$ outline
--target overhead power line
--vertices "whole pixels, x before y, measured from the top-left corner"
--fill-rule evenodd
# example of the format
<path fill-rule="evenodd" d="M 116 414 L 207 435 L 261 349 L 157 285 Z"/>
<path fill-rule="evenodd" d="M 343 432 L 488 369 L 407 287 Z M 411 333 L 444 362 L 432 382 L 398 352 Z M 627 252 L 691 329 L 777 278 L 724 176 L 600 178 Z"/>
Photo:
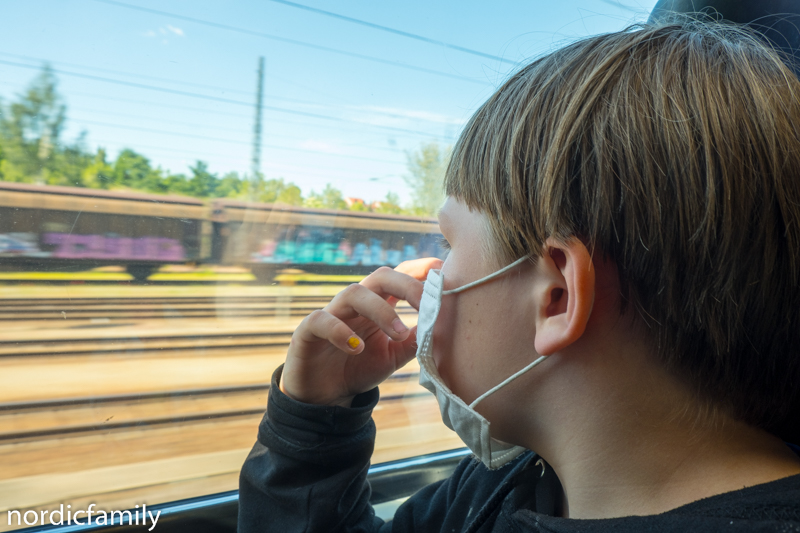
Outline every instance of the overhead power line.
<path fill-rule="evenodd" d="M 0 56 L 8 57 L 24 61 L 52 64 L 104 73 L 157 81 L 223 92 L 232 92 L 250 96 L 252 91 L 247 91 L 212 85 L 191 82 L 147 75 L 139 73 L 128 72 L 112 69 L 91 66 L 59 61 L 53 61 L 38 57 L 0 52 Z"/>
<path fill-rule="evenodd" d="M 250 92 L 229 88 L 196 83 L 160 77 L 149 76 L 138 73 L 128 72 L 59 61 L 52 61 L 42 58 L 0 52 L 0 56 L 11 57 L 30 62 L 37 62 L 48 65 L 63 66 L 85 70 L 118 75 L 140 79 L 148 79 L 173 84 L 210 89 L 225 92 L 236 92 L 250 96 Z M 271 100 L 277 100 L 311 106 L 336 109 L 336 107 L 322 104 L 315 101 L 287 97 L 265 93 L 264 97 Z M 437 121 L 420 117 L 411 117 L 401 114 L 378 110 L 369 110 L 370 114 L 394 118 L 427 122 L 437 122 Z M 354 108 L 353 104 L 344 104 Z"/>
<path fill-rule="evenodd" d="M 77 111 L 92 114 L 99 114 L 104 117 L 117 117 L 153 121 L 161 125 L 167 125 L 193 128 L 192 132 L 197 132 L 198 129 L 211 129 L 216 132 L 220 132 L 224 133 L 228 132 L 241 135 L 245 131 L 241 128 L 228 128 L 210 124 L 187 123 L 187 122 L 169 120 L 161 117 L 147 117 L 140 114 L 133 114 L 113 112 L 102 110 L 70 106 L 70 111 Z M 367 148 L 370 150 L 378 150 L 396 154 L 401 153 L 400 149 L 377 146 L 366 145 L 359 143 L 348 143 L 341 146 Z M 308 140 L 308 135 L 301 136 L 293 135 L 289 135 L 283 132 L 270 133 L 268 132 L 261 134 L 266 137 L 273 137 L 286 140 L 296 140 L 303 141 Z M 80 115 L 82 116 L 70 118 L 70 122 L 80 123 L 85 115 Z"/>
<path fill-rule="evenodd" d="M 107 95 L 74 91 L 70 91 L 69 95 L 120 102 L 146 105 L 150 107 L 157 107 L 194 112 L 205 115 L 210 114 L 241 119 L 249 119 L 250 115 L 234 113 L 212 109 L 175 105 L 171 103 L 157 102 L 128 98 L 112 97 Z M 178 122 L 163 118 L 163 114 L 156 117 L 150 117 L 140 114 L 125 114 L 71 106 L 69 110 L 97 113 L 109 116 L 116 116 L 124 118 L 133 118 L 157 121 L 160 124 L 170 124 L 191 127 L 208 127 L 221 131 L 229 131 L 233 133 L 240 133 L 245 130 L 240 128 L 236 129 L 192 123 Z M 428 132 L 410 130 L 406 132 L 399 132 L 393 131 L 392 135 L 397 137 L 417 139 L 421 136 L 449 142 L 454 142 L 454 135 L 442 135 Z M 270 118 L 270 122 L 274 124 L 285 124 L 328 129 L 341 129 L 341 125 L 333 123 L 327 124 L 311 124 L 307 122 L 274 118 Z M 385 128 L 383 126 L 354 121 L 346 123 L 355 126 L 362 126 L 379 129 Z M 275 134 L 267 133 L 266 136 L 279 136 L 283 138 L 301 139 L 299 137 L 288 137 L 282 134 Z M 391 149 L 369 146 L 370 149 L 375 149 L 396 152 L 396 149 Z M 8 82 L 0 81 L 1 85 L 14 85 Z M 306 139 L 307 135 L 301 138 Z"/>
<path fill-rule="evenodd" d="M 373 23 L 359 19 L 335 13 L 285 0 L 270 0 L 273 2 L 282 4 L 338 19 L 347 21 L 356 24 L 402 36 L 424 42 L 441 46 L 462 52 L 498 61 L 510 64 L 517 65 L 517 61 L 510 60 L 502 57 L 489 54 L 468 48 L 397 29 Z"/>
<path fill-rule="evenodd" d="M 243 101 L 156 86 L 120 80 L 87 74 L 56 69 L 50 69 L 57 74 L 76 77 L 120 85 L 201 99 L 241 106 L 252 107 L 251 103 Z M 436 136 L 428 133 L 396 127 L 375 125 L 364 122 L 326 115 L 271 106 L 262 106 L 266 110 L 302 116 L 324 120 L 355 124 L 389 131 Z M 0 64 L 21 68 L 38 70 L 42 67 L 4 60 L 0 60 Z"/>
<path fill-rule="evenodd" d="M 617 0 L 601 0 L 602 2 L 615 7 L 625 10 L 633 12 L 638 14 L 640 10 L 638 10 Z"/>
<path fill-rule="evenodd" d="M 173 18 L 220 29 L 282 42 L 328 52 L 347 56 L 397 67 L 460 80 L 466 82 L 487 85 L 487 81 L 425 68 L 388 60 L 377 57 L 351 52 L 298 40 L 246 29 L 188 16 L 129 4 L 112 0 L 93 0 L 96 2 Z"/>
<path fill-rule="evenodd" d="M 80 123 L 107 127 L 173 136 L 233 144 L 251 146 L 249 142 L 192 134 L 181 132 L 168 131 L 152 128 L 145 128 L 141 127 L 120 125 L 106 122 L 89 120 L 81 120 Z M 261 147 L 289 151 L 307 153 L 351 159 L 363 160 L 384 163 L 397 164 L 399 161 L 392 161 L 367 157 L 333 153 L 307 149 L 267 144 L 261 144 Z"/>

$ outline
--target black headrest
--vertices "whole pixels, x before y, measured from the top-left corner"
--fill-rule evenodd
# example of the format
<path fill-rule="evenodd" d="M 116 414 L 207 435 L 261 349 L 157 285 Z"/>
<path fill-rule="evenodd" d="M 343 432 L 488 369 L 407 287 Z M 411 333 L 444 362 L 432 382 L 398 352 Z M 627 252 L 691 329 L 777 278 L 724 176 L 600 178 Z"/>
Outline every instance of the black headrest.
<path fill-rule="evenodd" d="M 649 22 L 655 22 L 672 12 L 683 13 L 702 13 L 715 19 L 722 19 L 737 23 L 746 24 L 763 35 L 776 47 L 782 50 L 792 58 L 789 65 L 800 78 L 800 1 L 796 0 L 659 0 L 650 15 Z"/>

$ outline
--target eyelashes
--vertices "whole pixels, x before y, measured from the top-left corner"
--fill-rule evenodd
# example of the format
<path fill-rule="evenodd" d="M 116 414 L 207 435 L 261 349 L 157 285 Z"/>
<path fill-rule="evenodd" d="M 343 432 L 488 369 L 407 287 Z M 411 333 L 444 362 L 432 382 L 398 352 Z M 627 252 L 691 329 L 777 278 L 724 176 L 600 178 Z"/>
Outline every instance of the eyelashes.
<path fill-rule="evenodd" d="M 439 235 L 437 238 L 437 244 L 443 249 L 449 251 L 451 248 L 450 243 L 445 239 L 443 235 Z"/>

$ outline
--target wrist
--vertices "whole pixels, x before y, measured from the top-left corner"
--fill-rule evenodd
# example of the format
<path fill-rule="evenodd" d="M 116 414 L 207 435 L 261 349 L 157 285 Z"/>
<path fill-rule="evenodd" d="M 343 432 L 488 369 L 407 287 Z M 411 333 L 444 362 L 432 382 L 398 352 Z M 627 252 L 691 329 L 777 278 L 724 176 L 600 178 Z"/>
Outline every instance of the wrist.
<path fill-rule="evenodd" d="M 279 390 L 286 396 L 295 401 L 311 405 L 330 406 L 336 406 L 350 408 L 354 399 L 355 395 L 335 399 L 327 400 L 323 398 L 307 398 L 302 395 L 298 395 L 288 390 L 285 385 L 285 381 L 283 378 L 283 372 L 281 372 L 278 383 Z"/>

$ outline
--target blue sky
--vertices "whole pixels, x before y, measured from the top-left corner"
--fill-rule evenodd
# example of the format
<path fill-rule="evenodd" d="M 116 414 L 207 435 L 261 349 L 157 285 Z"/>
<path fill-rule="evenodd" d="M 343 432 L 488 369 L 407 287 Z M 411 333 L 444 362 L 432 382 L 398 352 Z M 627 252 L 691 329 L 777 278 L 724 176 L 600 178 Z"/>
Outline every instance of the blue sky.
<path fill-rule="evenodd" d="M 105 147 L 112 158 L 125 146 L 146 155 L 156 166 L 183 173 L 198 160 L 208 162 L 211 172 L 250 171 L 257 60 L 263 55 L 266 63 L 261 169 L 268 178 L 282 177 L 299 185 L 305 194 L 331 183 L 348 195 L 376 201 L 392 190 L 406 202 L 410 196 L 402 176 L 406 175 L 406 153 L 429 141 L 452 144 L 466 120 L 509 74 L 523 62 L 582 36 L 616 30 L 645 19 L 657 0 L 465 1 L 410 0 L 389 2 L 297 0 L 301 4 L 489 54 L 489 58 L 405 37 L 269 0 L 228 2 L 202 0 L 105 0 L 0 0 L 5 25 L 0 35 L 0 99 L 13 101 L 47 60 L 57 72 L 59 88 L 68 106 L 66 140 L 85 130 L 88 148 Z"/>

